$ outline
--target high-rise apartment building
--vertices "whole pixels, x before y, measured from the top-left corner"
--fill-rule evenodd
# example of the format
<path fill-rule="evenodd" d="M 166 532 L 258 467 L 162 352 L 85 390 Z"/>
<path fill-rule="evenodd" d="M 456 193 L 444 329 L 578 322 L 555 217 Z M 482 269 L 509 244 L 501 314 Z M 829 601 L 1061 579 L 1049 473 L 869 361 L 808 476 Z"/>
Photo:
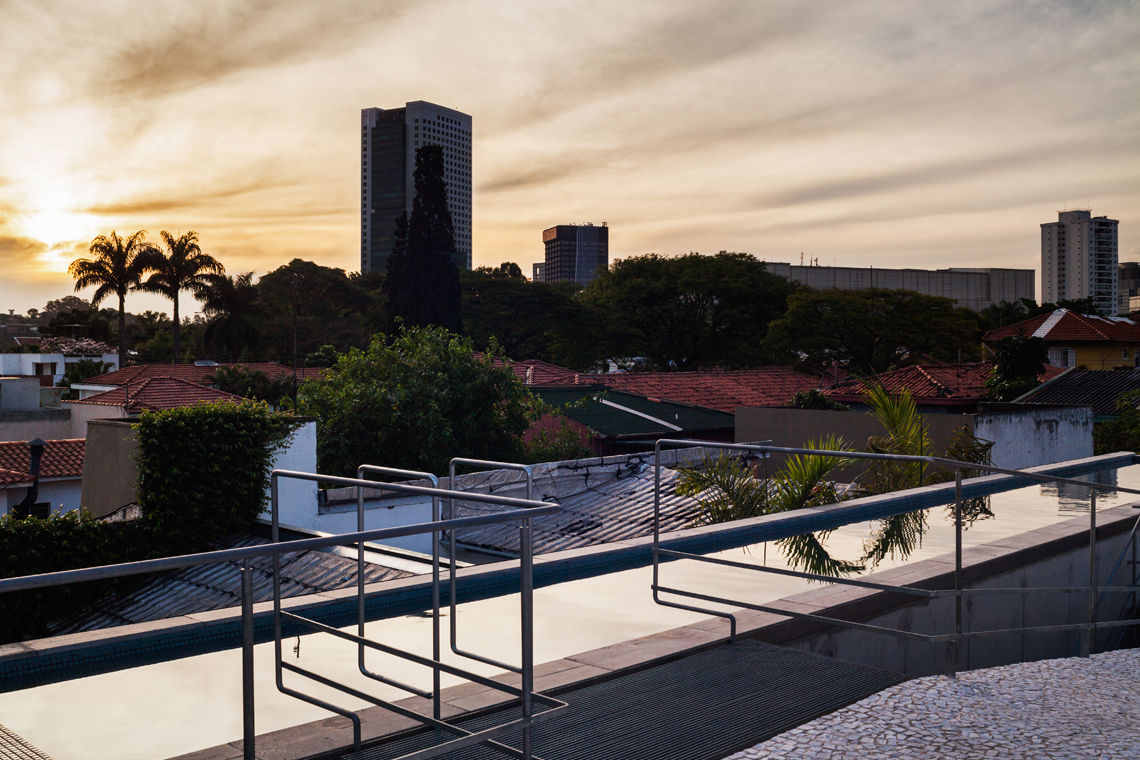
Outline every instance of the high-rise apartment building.
<path fill-rule="evenodd" d="M 1104 217 L 1092 217 L 1090 210 L 1069 210 L 1060 212 L 1058 221 L 1041 224 L 1041 241 L 1042 299 L 1046 302 L 1092 298 L 1096 312 L 1107 316 L 1116 315 L 1118 306 L 1118 221 Z"/>
<path fill-rule="evenodd" d="M 582 225 L 559 225 L 543 230 L 543 240 L 545 248 L 545 260 L 541 270 L 541 278 L 546 282 L 573 281 L 585 286 L 594 279 L 596 273 L 608 269 L 608 226 L 603 222 L 600 227 L 589 223 Z M 540 274 L 536 265 L 536 280 Z"/>
<path fill-rule="evenodd" d="M 423 101 L 415 101 L 394 109 L 366 108 L 361 113 L 361 272 L 386 271 L 386 261 L 392 250 L 396 220 L 406 212 L 410 217 L 415 194 L 414 177 L 416 149 L 427 145 L 438 145 L 443 151 L 448 204 L 453 223 L 457 255 L 454 263 L 461 268 L 471 269 L 472 119 L 467 114 Z"/>

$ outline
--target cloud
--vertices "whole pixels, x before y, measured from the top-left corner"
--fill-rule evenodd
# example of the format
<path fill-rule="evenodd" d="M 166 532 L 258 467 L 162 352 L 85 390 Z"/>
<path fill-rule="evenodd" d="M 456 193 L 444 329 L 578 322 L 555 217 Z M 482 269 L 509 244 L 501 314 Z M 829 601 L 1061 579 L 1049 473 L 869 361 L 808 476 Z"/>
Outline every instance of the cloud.
<path fill-rule="evenodd" d="M 685 74 L 754 52 L 770 44 L 783 42 L 811 24 L 813 16 L 789 7 L 780 9 L 732 0 L 715 0 L 715 2 L 687 3 L 676 12 L 647 21 L 640 19 L 628 24 L 628 32 L 620 38 L 597 44 L 587 44 L 557 59 L 529 94 L 516 99 L 498 114 L 495 124 L 500 129 L 520 129 L 551 118 L 581 105 L 614 95 L 627 95 L 675 75 Z M 612 17 L 608 14 L 601 14 L 608 24 Z M 584 29 L 589 22 L 580 19 Z"/>
<path fill-rule="evenodd" d="M 324 0 L 318 4 L 304 0 L 237 0 L 217 8 L 195 3 L 151 7 L 160 22 L 167 21 L 160 29 L 146 28 L 145 33 L 116 46 L 92 75 L 91 89 L 95 95 L 152 97 L 183 91 L 247 71 L 269 68 L 307 60 L 354 46 L 413 6 L 410 0 L 382 0 L 375 2 L 356 2 L 352 0 Z"/>

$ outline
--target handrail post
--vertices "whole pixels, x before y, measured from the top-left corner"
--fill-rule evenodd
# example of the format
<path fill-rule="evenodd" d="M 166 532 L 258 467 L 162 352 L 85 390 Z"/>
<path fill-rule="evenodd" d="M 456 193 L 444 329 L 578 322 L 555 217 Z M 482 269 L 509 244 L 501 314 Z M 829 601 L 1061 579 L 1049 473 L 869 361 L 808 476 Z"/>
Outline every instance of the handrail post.
<path fill-rule="evenodd" d="M 249 559 L 243 559 L 241 570 L 242 660 L 243 737 L 243 752 L 244 760 L 255 760 L 254 673 L 254 642 L 252 569 Z"/>
<path fill-rule="evenodd" d="M 533 547 L 532 518 L 526 515 L 520 525 L 520 593 L 522 688 L 521 702 L 523 723 L 522 734 L 522 755 L 525 760 L 531 759 L 531 730 L 533 678 Z"/>
<path fill-rule="evenodd" d="M 951 660 L 951 676 L 955 677 L 962 664 L 963 603 L 962 594 L 962 474 L 960 467 L 955 467 L 955 532 L 954 609 L 954 625 L 953 656 Z"/>
<path fill-rule="evenodd" d="M 1089 559 L 1088 584 L 1087 626 L 1082 635 L 1081 648 L 1081 657 L 1090 657 L 1094 648 L 1095 616 L 1096 612 L 1097 568 L 1096 521 L 1096 490 L 1091 490 L 1090 495 Z"/>

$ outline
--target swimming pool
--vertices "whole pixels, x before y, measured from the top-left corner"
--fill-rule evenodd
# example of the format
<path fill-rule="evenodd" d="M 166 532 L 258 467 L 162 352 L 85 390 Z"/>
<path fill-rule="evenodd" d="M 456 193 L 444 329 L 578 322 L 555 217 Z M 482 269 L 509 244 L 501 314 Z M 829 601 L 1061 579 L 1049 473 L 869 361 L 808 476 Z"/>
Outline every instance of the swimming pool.
<path fill-rule="evenodd" d="M 233 741 L 241 736 L 240 652 L 226 650 L 0 694 L 0 721 L 58 760 L 108 755 L 124 759 L 165 757 Z M 540 663 L 702 620 L 704 615 L 657 606 L 649 595 L 650 567 L 616 570 L 596 567 L 575 580 L 550 584 L 535 591 L 535 660 Z M 1088 489 L 1072 486 L 1029 485 L 990 494 L 989 508 L 994 517 L 977 517 L 963 533 L 966 547 L 987 543 L 1088 513 Z M 662 566 L 671 584 L 692 588 L 714 588 L 719 595 L 760 604 L 820 586 L 802 579 L 753 573 L 682 560 Z M 502 623 L 517 616 L 517 596 L 506 594 L 459 605 L 465 647 L 490 657 L 511 661 L 518 651 L 517 627 Z M 386 698 L 404 697 L 403 692 L 362 679 L 357 672 L 354 646 L 316 633 L 286 641 L 286 656 L 303 665 Z M 257 728 L 260 733 L 330 716 L 327 712 L 278 693 L 273 683 L 271 643 L 257 646 Z M 908 556 L 887 554 L 873 569 L 882 570 L 954 551 L 954 527 L 945 505 L 925 508 L 926 528 Z M 426 655 L 430 649 L 430 618 L 412 613 L 368 623 L 367 635 Z M 834 529 L 823 541 L 835 558 L 860 559 L 867 539 L 881 521 L 863 520 Z M 717 556 L 775 567 L 789 567 L 788 559 L 771 540 L 717 552 Z M 431 680 L 428 671 L 402 661 L 377 656 L 372 666 L 395 678 L 426 687 Z M 1140 464 L 1083 475 L 1098 482 L 1140 488 Z M 1131 495 L 1101 494 L 1097 510 L 1131 503 Z M 353 710 L 365 705 L 338 695 L 335 701 Z M 488 675 L 496 669 L 467 662 L 466 666 Z M 859 577 L 873 571 L 869 567 L 850 577 Z"/>

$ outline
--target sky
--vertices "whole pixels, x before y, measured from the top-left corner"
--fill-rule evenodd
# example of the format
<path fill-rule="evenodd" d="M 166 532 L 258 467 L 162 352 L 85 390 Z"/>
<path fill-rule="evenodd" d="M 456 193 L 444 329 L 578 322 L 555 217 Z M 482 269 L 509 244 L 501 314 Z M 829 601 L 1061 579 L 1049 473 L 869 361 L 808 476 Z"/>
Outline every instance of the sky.
<path fill-rule="evenodd" d="M 646 253 L 747 251 L 764 260 L 848 266 L 939 268 L 953 266 L 1039 267 L 1041 225 L 1066 208 L 1087 208 L 1120 221 L 1120 260 L 1140 260 L 1140 0 L 1114 2 L 803 0 L 532 0 L 101 0 L 0 0 L 0 310 L 24 311 L 74 291 L 67 267 L 98 234 L 197 230 L 204 249 L 233 272 L 265 273 L 297 257 L 352 271 L 359 266 L 359 110 L 426 99 L 473 115 L 473 238 L 475 267 L 517 261 L 526 273 L 542 256 L 541 229 L 572 222 L 609 223 L 611 259 Z M 131 295 L 127 310 L 169 309 L 159 296 Z"/>

